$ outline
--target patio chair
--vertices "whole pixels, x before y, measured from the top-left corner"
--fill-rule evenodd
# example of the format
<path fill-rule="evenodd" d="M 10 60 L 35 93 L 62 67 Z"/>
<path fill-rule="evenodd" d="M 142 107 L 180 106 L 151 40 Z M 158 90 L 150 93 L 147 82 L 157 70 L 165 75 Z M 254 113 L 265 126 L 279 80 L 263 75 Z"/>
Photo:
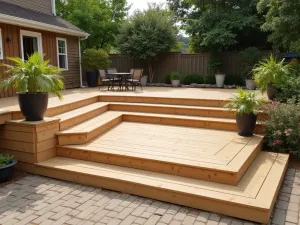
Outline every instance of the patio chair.
<path fill-rule="evenodd" d="M 132 90 L 136 90 L 136 86 L 139 85 L 140 85 L 142 91 L 143 89 L 141 83 L 141 78 L 143 73 L 143 69 L 134 69 L 134 70 L 133 74 L 131 78 L 127 80 L 130 84 L 131 83 L 132 86 Z"/>
<path fill-rule="evenodd" d="M 111 85 L 111 81 L 108 77 L 105 71 L 106 70 L 99 70 L 99 90 L 102 88 L 100 87 L 105 85 L 103 84 L 107 84 L 108 86 L 108 90 L 109 90 Z"/>
<path fill-rule="evenodd" d="M 117 69 L 115 68 L 108 68 L 107 71 L 107 75 L 108 73 L 107 77 L 110 81 L 111 85 L 110 89 L 114 90 L 115 83 L 118 83 L 118 85 L 121 81 L 121 79 L 115 76 L 111 75 L 112 74 L 117 73 Z"/>

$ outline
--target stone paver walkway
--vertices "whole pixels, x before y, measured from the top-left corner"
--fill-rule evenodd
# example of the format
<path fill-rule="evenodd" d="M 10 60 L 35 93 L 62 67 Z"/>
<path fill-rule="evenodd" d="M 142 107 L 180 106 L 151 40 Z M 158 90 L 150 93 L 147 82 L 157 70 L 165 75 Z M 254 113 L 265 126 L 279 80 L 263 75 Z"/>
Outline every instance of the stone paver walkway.
<path fill-rule="evenodd" d="M 0 188 L 0 224 L 6 225 L 13 224 L 21 225 L 26 224 L 39 224 L 43 225 L 54 224 L 77 224 L 88 225 L 92 224 L 103 225 L 127 225 L 131 224 L 138 225 L 164 225 L 168 224 L 173 225 L 225 225 L 229 224 L 234 225 L 251 225 L 250 221 L 245 221 L 199 210 L 189 208 L 154 200 L 121 193 L 57 180 L 39 176 L 28 175 L 12 183 Z M 280 192 L 274 213 L 271 223 L 278 225 L 292 225 L 299 224 L 300 182 L 300 170 L 290 168 L 287 173 L 284 183 Z"/>

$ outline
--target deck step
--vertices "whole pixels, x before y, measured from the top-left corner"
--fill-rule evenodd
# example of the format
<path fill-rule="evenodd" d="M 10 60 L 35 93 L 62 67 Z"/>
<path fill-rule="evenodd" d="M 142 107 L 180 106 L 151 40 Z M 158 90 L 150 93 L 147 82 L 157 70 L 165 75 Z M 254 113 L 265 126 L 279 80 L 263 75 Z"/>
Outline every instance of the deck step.
<path fill-rule="evenodd" d="M 145 113 L 130 112 L 118 111 L 109 111 L 102 114 L 84 122 L 78 125 L 68 129 L 57 133 L 59 142 L 59 145 L 85 144 L 89 141 L 108 130 L 122 121 L 133 122 L 156 124 L 169 125 L 189 127 L 213 129 L 222 130 L 233 131 L 237 131 L 236 120 L 232 119 L 222 118 L 209 117 L 189 116 L 173 115 L 167 114 Z M 258 135 L 264 132 L 264 127 L 262 124 L 258 124 L 255 131 Z M 107 124 L 111 124 L 108 126 L 103 126 Z"/>
<path fill-rule="evenodd" d="M 107 111 L 108 111 L 108 103 L 98 102 L 97 102 L 77 109 L 60 114 L 55 116 L 61 119 L 60 122 L 60 131 L 62 131 L 79 124 L 96 116 Z"/>
<path fill-rule="evenodd" d="M 75 145 L 57 146 L 57 156 L 59 156 L 97 162 L 152 171 L 210 181 L 229 184 L 236 185 L 262 148 L 263 136 L 241 137 L 234 132 L 212 130 L 197 128 L 189 128 L 176 126 L 123 122 L 109 131 L 99 136 L 88 143 L 83 145 Z"/>
<path fill-rule="evenodd" d="M 80 160 L 58 157 L 53 158 L 37 164 L 31 169 L 33 173 L 51 177 L 113 190 L 146 197 L 218 213 L 262 223 L 267 224 L 288 163 L 288 156 L 283 154 L 261 152 L 246 173 L 237 186 L 222 184 L 182 177 L 117 166 Z"/>

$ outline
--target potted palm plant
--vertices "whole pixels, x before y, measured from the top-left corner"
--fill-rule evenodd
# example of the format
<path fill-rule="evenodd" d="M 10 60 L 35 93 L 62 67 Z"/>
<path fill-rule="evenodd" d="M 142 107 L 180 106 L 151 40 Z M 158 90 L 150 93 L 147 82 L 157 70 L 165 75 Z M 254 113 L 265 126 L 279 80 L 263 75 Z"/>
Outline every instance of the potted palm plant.
<path fill-rule="evenodd" d="M 13 157 L 8 155 L 0 154 L 0 182 L 6 182 L 12 178 L 14 170 L 14 168 L 17 162 Z"/>
<path fill-rule="evenodd" d="M 238 95 L 233 97 L 229 99 L 229 103 L 227 103 L 224 107 L 231 111 L 235 111 L 236 115 L 236 119 L 238 131 L 239 136 L 252 136 L 256 125 L 257 117 L 259 110 L 266 102 L 264 99 L 258 99 L 257 97 L 257 93 L 252 91 L 244 91 L 240 88 L 241 89 L 237 89 L 237 91 Z"/>
<path fill-rule="evenodd" d="M 89 71 L 87 72 L 86 73 L 88 85 L 90 87 L 94 87 L 98 86 L 99 70 L 102 69 L 107 69 L 110 64 L 109 56 L 106 51 L 105 51 L 101 49 L 86 49 L 83 54 L 82 62 L 83 64 Z"/>
<path fill-rule="evenodd" d="M 258 63 L 261 58 L 261 52 L 255 47 L 249 47 L 240 53 L 241 73 L 245 78 L 246 88 L 249 90 L 255 90 L 256 88 L 255 83 L 253 79 L 253 75 L 252 70 L 254 66 Z"/>
<path fill-rule="evenodd" d="M 259 62 L 259 64 L 252 70 L 254 75 L 254 80 L 256 84 L 263 93 L 267 91 L 268 98 L 273 101 L 275 97 L 277 92 L 277 86 L 280 86 L 281 83 L 284 78 L 290 71 L 290 65 L 285 63 L 284 59 L 279 62 L 275 59 L 271 53 L 269 59 L 265 59 Z"/>
<path fill-rule="evenodd" d="M 220 72 L 220 69 L 223 65 L 224 64 L 220 57 L 216 54 L 218 53 L 212 53 L 209 58 L 209 60 L 208 64 L 209 68 L 213 71 L 215 75 L 216 83 L 217 87 L 222 88 L 224 85 L 224 83 L 226 75 Z"/>
<path fill-rule="evenodd" d="M 178 72 L 175 72 L 171 73 L 171 82 L 173 87 L 179 87 L 180 85 L 180 74 Z"/>
<path fill-rule="evenodd" d="M 49 64 L 50 60 L 44 60 L 44 56 L 42 56 L 37 52 L 29 56 L 28 60 L 24 62 L 21 58 L 14 57 L 12 58 L 6 58 L 11 61 L 16 65 L 11 65 L 3 64 L 3 66 L 7 68 L 6 72 L 10 75 L 8 79 L 5 80 L 0 83 L 0 88 L 7 88 L 12 85 L 18 92 L 18 100 L 21 111 L 26 121 L 38 121 L 43 120 L 48 104 L 48 93 L 52 93 L 61 99 L 62 97 L 60 92 L 64 87 L 64 83 L 63 83 L 60 69 L 56 67 Z"/>

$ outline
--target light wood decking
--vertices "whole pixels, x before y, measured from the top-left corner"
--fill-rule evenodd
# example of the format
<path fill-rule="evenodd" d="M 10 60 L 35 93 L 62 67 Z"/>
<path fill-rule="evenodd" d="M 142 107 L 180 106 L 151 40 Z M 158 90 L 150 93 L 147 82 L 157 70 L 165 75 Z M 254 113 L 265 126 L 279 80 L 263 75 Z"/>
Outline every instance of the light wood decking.
<path fill-rule="evenodd" d="M 239 137 L 236 133 L 234 113 L 225 111 L 222 107 L 233 90 L 219 90 L 167 89 L 151 88 L 151 93 L 124 93 L 123 97 L 116 93 L 88 91 L 85 95 L 83 91 L 66 92 L 65 101 L 61 103 L 51 99 L 46 121 L 34 123 L 22 121 L 22 116 L 18 110 L 1 113 L 5 125 L 0 126 L 0 151 L 14 155 L 19 161 L 19 167 L 25 171 L 51 177 L 115 190 L 188 206 L 267 224 L 288 163 L 288 155 L 261 152 L 264 126 L 258 124 L 257 135 L 250 137 Z M 164 96 L 161 91 L 168 91 Z M 267 115 L 261 114 L 260 119 Z"/>

